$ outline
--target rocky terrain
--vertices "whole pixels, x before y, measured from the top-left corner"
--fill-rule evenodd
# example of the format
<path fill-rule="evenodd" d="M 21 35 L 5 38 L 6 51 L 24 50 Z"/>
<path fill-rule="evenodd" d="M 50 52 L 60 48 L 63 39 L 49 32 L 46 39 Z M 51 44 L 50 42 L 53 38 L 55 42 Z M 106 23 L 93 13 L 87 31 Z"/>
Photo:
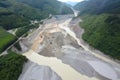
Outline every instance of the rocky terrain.
<path fill-rule="evenodd" d="M 31 65 L 28 68 L 30 69 L 23 69 L 23 72 L 19 79 L 20 80 L 45 80 L 49 79 L 50 80 L 93 80 L 115 80 L 120 79 L 120 69 L 119 64 L 100 54 L 92 50 L 91 49 L 88 45 L 85 45 L 81 38 L 83 32 L 84 32 L 78 25 L 79 21 L 82 21 L 79 19 L 72 19 L 73 17 L 73 15 L 67 15 L 61 16 L 63 15 L 56 15 L 58 16 L 54 16 L 50 19 L 46 20 L 42 26 L 41 26 L 27 38 L 21 40 L 22 48 L 22 49 L 26 48 L 24 51 L 23 55 L 27 57 L 30 61 L 35 62 L 27 65 Z M 39 69 L 40 67 L 43 68 L 41 72 Z M 30 72 L 28 73 L 24 73 L 24 71 Z M 32 74 L 34 73 L 33 77 L 29 75 L 33 75 Z M 38 71 L 36 73 L 36 71 L 38 67 Z M 53 73 L 51 74 L 48 73 L 50 72 L 52 72 Z M 54 78 L 53 79 L 53 75 L 51 75 L 54 74 Z M 38 77 L 36 78 L 35 76 L 37 75 Z M 45 72 L 49 71 L 46 74 Z M 45 77 L 49 77 L 46 79 L 45 78 Z M 45 68 L 42 67 L 44 66 Z M 36 66 L 35 64 L 36 62 Z M 47 65 L 47 69 L 46 67 Z"/>

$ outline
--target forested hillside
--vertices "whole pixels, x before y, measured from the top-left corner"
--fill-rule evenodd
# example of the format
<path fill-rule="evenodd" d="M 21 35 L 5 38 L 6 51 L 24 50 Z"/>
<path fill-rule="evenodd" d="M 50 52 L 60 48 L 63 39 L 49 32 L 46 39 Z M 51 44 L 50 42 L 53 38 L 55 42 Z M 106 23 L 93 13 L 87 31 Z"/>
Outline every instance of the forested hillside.
<path fill-rule="evenodd" d="M 0 3 L 0 26 L 4 27 L 6 29 L 10 29 L 22 26 L 29 24 L 29 21 L 32 20 L 40 20 L 49 16 L 49 14 L 69 14 L 73 13 L 71 9 L 69 8 L 64 4 L 55 0 L 1 0 Z"/>
<path fill-rule="evenodd" d="M 80 23 L 80 26 L 84 28 L 85 29 L 85 33 L 83 35 L 83 39 L 89 43 L 89 44 L 98 49 L 106 54 L 111 56 L 112 57 L 116 59 L 120 59 L 120 0 L 103 0 L 105 1 L 101 0 L 87 0 L 85 1 L 84 1 L 78 4 L 74 7 L 75 9 L 80 10 L 80 16 L 81 16 L 83 20 L 84 21 Z"/>
<path fill-rule="evenodd" d="M 120 0 L 102 0 L 104 1 L 100 0 L 86 0 L 82 2 L 81 2 L 74 6 L 75 9 L 80 10 L 81 14 L 87 14 L 85 13 L 90 14 L 97 14 L 106 13 L 110 13 L 119 14 L 120 12 Z"/>
<path fill-rule="evenodd" d="M 45 18 L 49 16 L 49 14 L 54 14 L 52 15 L 61 14 L 69 14 L 73 13 L 71 9 L 64 4 L 56 0 L 0 0 L 0 26 L 1 26 L 6 29 L 8 29 L 6 30 L 16 28 L 30 24 L 30 20 L 40 20 Z"/>
<path fill-rule="evenodd" d="M 67 5 L 56 0 L 28 0 L 30 1 L 26 0 L 16 0 L 18 1 L 33 7 L 39 9 L 43 14 L 44 17 L 46 13 L 46 15 L 53 14 L 68 14 L 73 13 L 71 9 L 68 7 L 67 6 Z"/>

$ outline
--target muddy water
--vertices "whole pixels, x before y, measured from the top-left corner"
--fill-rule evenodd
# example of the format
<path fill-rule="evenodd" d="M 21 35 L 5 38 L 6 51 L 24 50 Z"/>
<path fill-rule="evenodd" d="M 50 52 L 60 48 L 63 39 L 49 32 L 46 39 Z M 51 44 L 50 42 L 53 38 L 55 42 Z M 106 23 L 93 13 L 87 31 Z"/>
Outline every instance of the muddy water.
<path fill-rule="evenodd" d="M 31 50 L 23 54 L 25 56 L 30 60 L 40 65 L 48 66 L 59 75 L 62 79 L 63 80 L 99 80 L 95 78 L 90 78 L 86 76 L 82 75 L 75 70 L 73 68 L 66 64 L 62 63 L 62 61 L 56 58 L 51 58 L 42 56 L 38 54 Z"/>

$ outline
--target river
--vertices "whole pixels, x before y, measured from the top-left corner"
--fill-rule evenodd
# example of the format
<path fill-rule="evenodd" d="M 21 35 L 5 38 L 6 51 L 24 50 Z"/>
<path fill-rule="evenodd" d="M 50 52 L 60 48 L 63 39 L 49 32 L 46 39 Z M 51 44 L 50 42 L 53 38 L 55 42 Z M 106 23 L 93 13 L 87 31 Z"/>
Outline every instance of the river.
<path fill-rule="evenodd" d="M 68 26 L 70 22 L 73 19 L 71 18 L 70 18 L 68 19 L 62 23 L 59 23 L 57 26 L 58 30 L 53 28 L 54 29 L 49 32 L 51 33 L 55 33 L 60 31 L 62 33 L 63 30 L 63 33 L 67 34 L 74 38 L 77 42 L 78 45 L 82 47 L 85 51 L 87 51 L 93 55 L 97 58 L 98 58 L 98 61 L 95 61 L 93 58 L 93 61 L 88 61 L 86 62 L 90 64 L 93 69 L 101 75 L 105 77 L 105 78 L 112 79 L 117 80 L 119 72 L 118 75 L 115 70 L 115 69 L 118 70 L 120 69 L 119 66 L 117 63 L 111 60 L 110 59 L 96 53 L 89 49 L 88 47 L 81 43 L 80 39 L 76 37 L 75 31 L 74 33 Z M 55 72 L 63 79 L 61 80 L 99 80 L 96 78 L 95 77 L 91 78 L 85 75 L 83 75 L 72 67 L 67 64 L 63 63 L 60 59 L 53 57 L 47 57 L 40 55 L 32 50 L 30 50 L 27 52 L 22 54 L 25 56 L 31 61 L 40 65 L 47 66 L 49 67 Z M 34 46 L 32 46 L 36 49 L 43 40 L 44 42 L 44 35 L 41 36 L 43 36 L 42 39 L 38 39 L 40 38 L 39 35 L 38 36 L 38 37 L 35 42 L 36 43 L 32 43 L 36 45 Z M 44 30 L 42 32 L 43 32 L 48 28 L 44 28 Z M 116 68 L 115 64 L 117 64 L 118 65 Z M 41 32 L 38 33 L 39 34 L 41 34 Z M 76 66 L 78 66 L 77 64 Z M 111 66 L 112 64 L 112 68 Z"/>
<path fill-rule="evenodd" d="M 91 78 L 90 78 L 86 76 L 82 75 L 75 70 L 73 68 L 66 64 L 62 63 L 62 61 L 56 58 L 51 58 L 42 56 L 36 53 L 32 50 L 29 51 L 23 54 L 25 56 L 30 60 L 33 62 L 34 62 L 40 65 L 48 66 L 49 67 L 59 75 L 62 79 L 63 80 L 97 80 L 99 79 Z"/>

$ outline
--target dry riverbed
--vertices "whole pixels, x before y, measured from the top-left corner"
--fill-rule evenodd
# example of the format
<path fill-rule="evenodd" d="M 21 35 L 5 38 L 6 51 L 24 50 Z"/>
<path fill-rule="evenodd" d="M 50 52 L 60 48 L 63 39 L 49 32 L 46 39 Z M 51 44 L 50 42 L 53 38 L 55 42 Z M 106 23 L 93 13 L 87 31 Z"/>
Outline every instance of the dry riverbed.
<path fill-rule="evenodd" d="M 120 68 L 118 64 L 118 66 L 114 65 L 116 63 L 110 63 L 111 60 L 107 59 L 105 57 L 93 52 L 94 51 L 89 50 L 89 48 L 82 44 L 80 39 L 82 35 L 82 31 L 78 26 L 78 22 L 74 21 L 70 15 L 67 15 L 63 16 L 56 16 L 48 20 L 36 31 L 29 37 L 28 38 L 21 41 L 22 44 L 23 42 L 23 45 L 29 48 L 29 51 L 24 53 L 23 55 L 25 56 L 31 61 L 39 65 L 40 66 L 46 66 L 50 68 L 52 70 L 47 69 L 48 72 L 52 71 L 52 75 L 54 72 L 55 77 L 57 76 L 57 78 L 53 78 L 52 79 L 50 75 L 48 78 L 51 78 L 48 80 L 61 80 L 59 79 L 66 80 L 115 80 L 120 79 Z M 20 80 L 46 80 L 48 79 L 44 79 L 36 78 L 31 76 L 31 79 L 27 78 L 28 77 L 30 76 L 32 72 L 35 74 L 34 70 L 30 69 L 26 69 L 31 73 L 27 74 L 21 74 L 26 77 L 25 79 L 20 78 Z M 49 74 L 43 75 L 43 74 L 39 76 L 46 76 Z M 72 27 L 73 25 L 74 27 L 74 28 Z"/>

